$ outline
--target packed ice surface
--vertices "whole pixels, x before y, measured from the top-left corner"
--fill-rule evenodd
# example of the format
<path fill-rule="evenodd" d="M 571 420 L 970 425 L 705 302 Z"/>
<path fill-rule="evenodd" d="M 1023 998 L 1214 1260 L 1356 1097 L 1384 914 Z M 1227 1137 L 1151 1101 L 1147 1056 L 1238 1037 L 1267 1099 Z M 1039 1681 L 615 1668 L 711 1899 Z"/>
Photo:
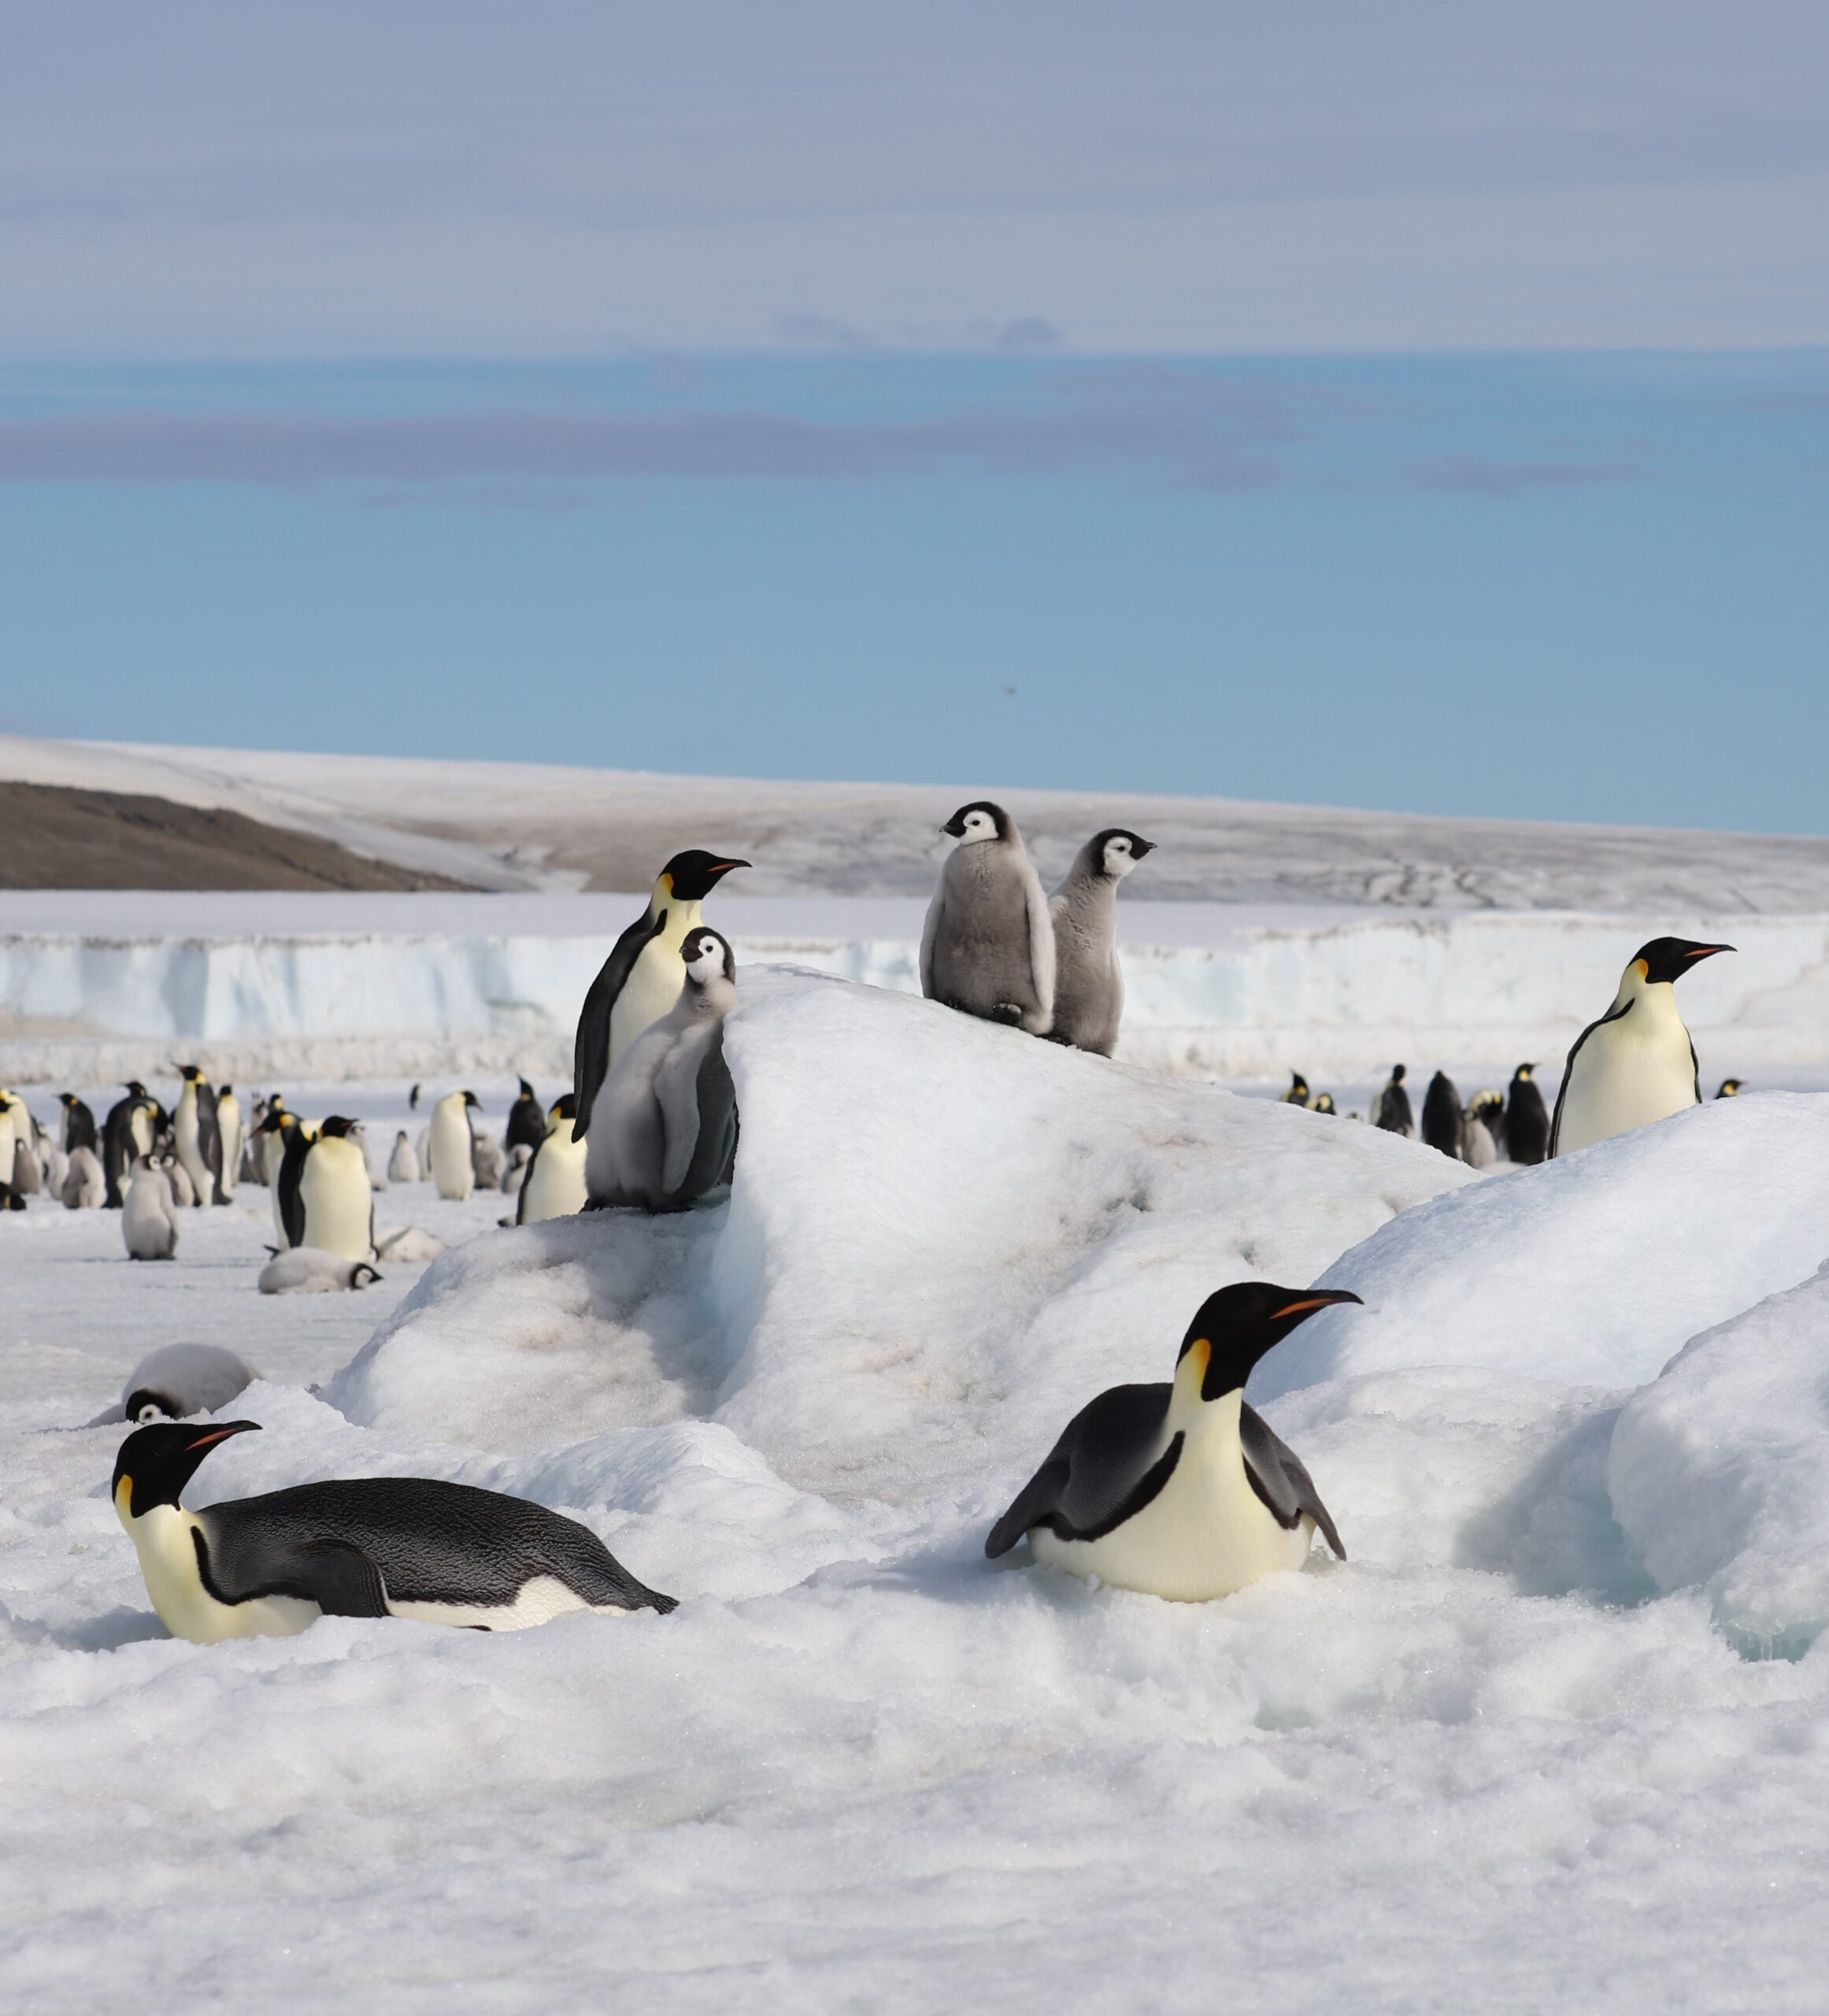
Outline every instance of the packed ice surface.
<path fill-rule="evenodd" d="M 16 2007 L 387 2010 L 752 2008 L 1205 2010 L 1239 1999 L 1309 2011 L 1814 2009 L 1829 1955 L 1818 1877 L 1829 1829 L 1829 1668 L 1804 1558 L 1819 1506 L 1810 1352 L 1829 1240 L 1828 1099 L 1751 1096 L 1542 1169 L 1486 1178 L 1366 1128 L 1068 1053 L 901 995 L 746 969 L 728 1039 L 744 1128 L 730 1203 L 661 1222 L 623 1213 L 498 1232 L 499 1196 L 441 1209 L 424 1185 L 383 1198 L 383 1222 L 420 1221 L 454 1250 L 359 1296 L 260 1298 L 258 1214 L 216 1212 L 170 1269 L 130 1267 L 112 1220 L 43 1206 L 0 1224 L 7 1410 L 0 1613 L 0 1988 Z M 524 1492 L 588 1522 L 642 1578 L 684 1600 L 671 1618 L 572 1618 L 512 1638 L 381 1621 L 324 1620 L 300 1637 L 198 1648 L 164 1636 L 105 1495 L 118 1430 L 64 1431 L 108 1401 L 139 1348 L 180 1332 L 233 1343 L 268 1375 L 234 1406 L 265 1428 L 211 1455 L 194 1503 L 333 1475 L 415 1471 Z M 1263 1368 L 1264 1410 L 1311 1467 L 1352 1555 L 1207 1606 L 1173 1605 L 982 1555 L 983 1532 L 1076 1407 L 1112 1380 L 1167 1377 L 1187 1319 L 1209 1288 L 1250 1275 L 1353 1284 L 1368 1303 L 1322 1317 Z M 1752 1658 L 1723 1600 L 1734 1574 L 1761 1577 L 1775 1658 Z"/>

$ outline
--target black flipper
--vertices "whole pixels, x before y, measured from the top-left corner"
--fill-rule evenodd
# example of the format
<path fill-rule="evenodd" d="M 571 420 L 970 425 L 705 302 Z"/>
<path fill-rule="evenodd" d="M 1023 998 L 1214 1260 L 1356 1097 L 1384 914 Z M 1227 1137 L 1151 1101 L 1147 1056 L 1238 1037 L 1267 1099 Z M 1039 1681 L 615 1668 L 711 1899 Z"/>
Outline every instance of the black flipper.
<path fill-rule="evenodd" d="M 1032 1528 L 1046 1525 L 1061 1540 L 1093 1540 L 1101 1537 L 1143 1509 L 1164 1488 L 1179 1459 L 1183 1442 L 1179 1434 L 1164 1448 L 1160 1446 L 1172 1388 L 1165 1382 L 1115 1387 L 1098 1395 L 1068 1424 L 1048 1458 L 994 1526 L 986 1543 L 987 1555 L 994 1559 Z"/>
<path fill-rule="evenodd" d="M 304 1161 L 311 1144 L 305 1140 L 302 1122 L 287 1130 L 284 1150 L 276 1183 L 281 1221 L 290 1247 L 296 1248 L 303 1243 L 305 1215 L 300 1189 Z"/>
<path fill-rule="evenodd" d="M 668 913 L 665 907 L 651 917 L 646 914 L 621 934 L 588 991 L 580 1014 L 576 1038 L 574 1089 L 576 1111 L 573 1139 L 583 1140 L 587 1134 L 592 1105 L 609 1070 L 612 1011 L 642 950 L 665 929 Z"/>
<path fill-rule="evenodd" d="M 1336 1558 L 1344 1562 L 1347 1556 L 1333 1521 L 1303 1463 L 1248 1403 L 1241 1406 L 1240 1436 L 1247 1476 L 1257 1495 L 1285 1530 L 1294 1530 L 1304 1512 L 1310 1516 Z"/>
<path fill-rule="evenodd" d="M 232 1548 L 226 1551 L 224 1562 L 214 1562 L 202 1529 L 192 1529 L 201 1580 L 206 1591 L 220 1602 L 231 1605 L 269 1596 L 287 1596 L 315 1603 L 325 1615 L 375 1618 L 389 1615 L 382 1576 L 373 1561 L 355 1543 L 332 1536 L 276 1536 L 260 1548 L 256 1573 L 235 1574 Z"/>
<path fill-rule="evenodd" d="M 1547 1158 L 1554 1159 L 1558 1151 L 1561 1121 L 1576 1057 L 1590 1036 L 1598 1028 L 1628 1014 L 1634 1004 L 1630 1001 L 1609 1012 L 1584 1028 L 1568 1054 L 1552 1120 Z"/>
<path fill-rule="evenodd" d="M 226 1206 L 229 1201 L 224 1186 L 223 1151 L 218 1109 L 218 1095 L 205 1083 L 198 1087 L 198 1143 L 201 1156 L 213 1179 L 213 1204 Z"/>

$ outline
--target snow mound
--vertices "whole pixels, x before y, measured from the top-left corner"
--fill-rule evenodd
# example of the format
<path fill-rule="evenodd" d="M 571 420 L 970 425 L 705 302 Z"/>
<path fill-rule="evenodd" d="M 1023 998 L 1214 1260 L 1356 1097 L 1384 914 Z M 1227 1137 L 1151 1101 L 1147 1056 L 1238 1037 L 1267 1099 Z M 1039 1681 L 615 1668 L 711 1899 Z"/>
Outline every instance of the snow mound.
<path fill-rule="evenodd" d="M 1717 1622 L 1747 1651 L 1795 1656 L 1806 1650 L 1829 1621 L 1829 1261 L 1813 1277 L 1692 1340 L 1657 1378 L 1627 1403 L 1612 1438 L 1608 1480 L 1617 1515 L 1660 1588 L 1701 1586 L 1711 1599 Z M 1829 1246 L 1829 1221 L 1820 1221 L 1819 1247 Z"/>
<path fill-rule="evenodd" d="M 557 1432 L 708 1415 L 802 1488 L 907 1506 L 961 1498 L 986 1508 L 1094 1391 L 1120 1380 L 1167 1377 L 1186 1321 L 1211 1288 L 1247 1277 L 1303 1284 L 1376 1226 L 1473 1173 L 1415 1144 L 1339 1120 L 1127 1069 L 912 999 L 807 974 L 744 972 L 726 1038 L 743 1130 L 730 1203 L 674 1221 L 605 1212 L 485 1239 L 438 1263 L 328 1395 L 354 1421 L 420 1429 L 493 1447 L 536 1443 Z"/>

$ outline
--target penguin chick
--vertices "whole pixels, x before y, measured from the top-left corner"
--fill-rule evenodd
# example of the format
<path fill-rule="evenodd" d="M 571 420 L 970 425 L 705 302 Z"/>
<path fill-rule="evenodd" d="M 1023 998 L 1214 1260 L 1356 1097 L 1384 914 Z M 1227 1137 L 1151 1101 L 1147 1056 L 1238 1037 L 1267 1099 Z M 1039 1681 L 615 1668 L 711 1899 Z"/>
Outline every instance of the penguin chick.
<path fill-rule="evenodd" d="M 676 1603 L 631 1576 L 587 1527 L 524 1499 L 455 1484 L 413 1477 L 376 1477 L 308 1484 L 189 1512 L 180 1495 L 207 1452 L 229 1436 L 258 1429 L 251 1421 L 213 1425 L 140 1427 L 120 1445 L 110 1493 L 120 1522 L 133 1540 L 153 1607 L 175 1636 L 205 1644 L 249 1636 L 296 1634 L 322 1615 L 402 1618 L 494 1631 L 528 1628 L 576 1609 L 617 1614 L 647 1607 L 665 1614 Z"/>
<path fill-rule="evenodd" d="M 135 1366 L 123 1386 L 121 1400 L 85 1425 L 98 1426 L 127 1421 L 139 1425 L 162 1418 L 177 1420 L 224 1407 L 261 1375 L 231 1350 L 207 1343 L 182 1343 L 161 1347 L 149 1354 Z"/>
<path fill-rule="evenodd" d="M 1055 932 L 1042 888 L 1015 822 L 1002 808 L 987 800 L 962 806 L 940 830 L 961 843 L 944 861 L 924 924 L 919 960 L 924 995 L 979 1017 L 1014 1024 L 1031 1034 L 1047 1035 L 1053 1022 L 1056 973 Z"/>
<path fill-rule="evenodd" d="M 676 1006 L 624 1051 L 598 1095 L 599 1112 L 587 1144 L 584 1180 L 591 1208 L 630 1204 L 653 1213 L 682 1210 L 728 1182 L 736 1142 L 737 1117 L 734 1088 L 722 1051 L 723 1021 L 736 1003 L 734 960 L 728 944 L 715 931 L 700 926 L 682 944 L 687 984 Z"/>
<path fill-rule="evenodd" d="M 510 1151 L 502 1173 L 499 1187 L 505 1195 L 515 1195 L 521 1188 L 534 1152 L 524 1142 L 516 1145 Z"/>
<path fill-rule="evenodd" d="M 1282 1095 L 1282 1102 L 1306 1106 L 1311 1102 L 1308 1080 L 1298 1072 L 1292 1072 L 1290 1088 Z"/>
<path fill-rule="evenodd" d="M 70 1152 L 68 1169 L 60 1193 L 63 1204 L 70 1210 L 103 1208 L 106 1198 L 106 1182 L 101 1163 L 94 1150 L 80 1145 Z"/>
<path fill-rule="evenodd" d="M 1424 1099 L 1421 1136 L 1425 1143 L 1455 1160 L 1464 1159 L 1464 1125 L 1461 1099 L 1457 1089 L 1445 1073 L 1438 1069 L 1433 1076 Z"/>
<path fill-rule="evenodd" d="M 258 1292 L 265 1295 L 318 1293 L 361 1289 L 382 1278 L 376 1268 L 366 1262 L 353 1260 L 345 1254 L 307 1245 L 277 1251 L 258 1275 Z"/>
<path fill-rule="evenodd" d="M 1509 1088 L 1501 1141 L 1507 1158 L 1516 1165 L 1538 1166 L 1547 1158 L 1549 1135 L 1549 1117 L 1534 1078 L 1535 1063 L 1524 1063 L 1517 1066 Z"/>
<path fill-rule="evenodd" d="M 1155 846 L 1127 829 L 1107 828 L 1092 837 L 1079 851 L 1067 876 L 1049 900 L 1055 955 L 1053 1018 L 1049 1033 L 1054 1040 L 1108 1057 L 1116 1047 L 1125 993 L 1116 943 L 1115 901 L 1118 884 Z"/>
<path fill-rule="evenodd" d="M 473 1136 L 472 1150 L 475 1187 L 479 1189 L 501 1190 L 505 1165 L 502 1150 L 492 1137 L 478 1132 Z"/>
<path fill-rule="evenodd" d="M 516 1224 L 531 1224 L 583 1210 L 587 1198 L 585 1171 L 588 1143 L 576 1136 L 572 1124 L 576 1112 L 576 1098 L 568 1093 L 552 1108 L 553 1124 L 536 1150 L 520 1188 L 515 1217 Z"/>
<path fill-rule="evenodd" d="M 438 1258 L 449 1249 L 442 1240 L 419 1228 L 409 1225 L 379 1234 L 376 1246 L 377 1255 L 382 1261 L 403 1265 L 421 1264 Z"/>
<path fill-rule="evenodd" d="M 576 1129 L 581 1140 L 590 1134 L 597 1096 L 620 1058 L 642 1032 L 672 1011 L 684 987 L 683 941 L 700 925 L 702 904 L 726 873 L 750 864 L 693 848 L 672 856 L 657 876 L 645 914 L 623 932 L 588 991 L 579 1016 L 575 1044 L 573 1092 L 579 1115 Z"/>
<path fill-rule="evenodd" d="M 421 1179 L 419 1163 L 406 1130 L 398 1131 L 387 1169 L 389 1181 L 394 1184 L 416 1183 Z"/>
<path fill-rule="evenodd" d="M 1400 1063 L 1394 1066 L 1391 1076 L 1375 1101 L 1373 1113 L 1374 1125 L 1379 1129 L 1398 1133 L 1415 1139 L 1416 1129 L 1410 1101 L 1404 1084 L 1406 1068 Z"/>
<path fill-rule="evenodd" d="M 1675 1005 L 1674 982 L 1701 960 L 1735 947 L 1664 936 L 1646 943 L 1627 965 L 1609 1011 L 1583 1032 L 1569 1052 L 1552 1121 L 1549 1152 L 1552 1158 L 1659 1120 L 1701 1102 L 1698 1069 L 1693 1043 Z"/>
<path fill-rule="evenodd" d="M 460 1202 L 470 1197 L 476 1184 L 474 1137 L 468 1113 L 482 1104 L 472 1091 L 464 1090 L 447 1095 L 434 1106 L 429 1133 L 429 1169 L 440 1198 Z"/>
<path fill-rule="evenodd" d="M 161 1159 L 143 1155 L 135 1160 L 123 1212 L 122 1229 L 128 1258 L 144 1261 L 173 1259 L 178 1241 L 180 1220 L 166 1163 Z"/>
<path fill-rule="evenodd" d="M 1072 1420 L 1042 1466 L 990 1532 L 985 1552 L 997 1558 L 1027 1533 L 1034 1558 L 1101 1581 L 1177 1600 L 1204 1600 L 1228 1595 L 1272 1573 L 1301 1568 L 1317 1529 L 1338 1558 L 1346 1556 L 1332 1521 L 1304 1466 L 1242 1396 L 1254 1365 L 1316 1310 L 1361 1299 L 1348 1292 L 1291 1289 L 1253 1281 L 1232 1285 L 1208 1297 L 1185 1335 L 1172 1382 L 1119 1386 L 1101 1394 Z"/>

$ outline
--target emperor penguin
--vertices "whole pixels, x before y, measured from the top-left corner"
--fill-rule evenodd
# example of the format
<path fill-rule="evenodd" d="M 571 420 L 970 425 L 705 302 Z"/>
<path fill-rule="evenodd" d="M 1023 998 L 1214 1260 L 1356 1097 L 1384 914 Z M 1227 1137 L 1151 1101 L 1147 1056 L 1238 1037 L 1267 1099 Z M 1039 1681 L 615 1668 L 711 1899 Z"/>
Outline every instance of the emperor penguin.
<path fill-rule="evenodd" d="M 1742 1089 L 1743 1081 L 1731 1077 L 1722 1080 L 1715 1096 L 1717 1100 L 1738 1096 Z"/>
<path fill-rule="evenodd" d="M 126 1083 L 126 1096 L 112 1106 L 104 1125 L 102 1159 L 106 1187 L 105 1207 L 116 1210 L 122 1206 L 124 1188 L 135 1158 L 152 1152 L 158 1128 L 159 1108 L 143 1084 L 136 1080 Z"/>
<path fill-rule="evenodd" d="M 85 1425 L 98 1426 L 124 1421 L 139 1425 L 161 1418 L 177 1420 L 225 1407 L 261 1375 L 235 1353 L 224 1347 L 200 1343 L 179 1343 L 156 1348 L 136 1365 L 123 1385 L 121 1400 Z"/>
<path fill-rule="evenodd" d="M 1375 1102 L 1372 1117 L 1375 1128 L 1415 1138 L 1416 1130 L 1409 1094 L 1405 1088 L 1405 1067 L 1401 1063 L 1394 1066 L 1391 1076 Z"/>
<path fill-rule="evenodd" d="M 1609 1011 L 1583 1031 L 1568 1054 L 1552 1121 L 1549 1154 L 1554 1158 L 1659 1120 L 1701 1102 L 1698 1067 L 1693 1043 L 1675 1005 L 1674 982 L 1700 960 L 1735 947 L 1664 936 L 1649 942 L 1628 962 Z"/>
<path fill-rule="evenodd" d="M 553 1124 L 536 1148 L 519 1191 L 515 1223 L 528 1224 L 581 1212 L 587 1202 L 585 1167 L 588 1143 L 576 1136 L 573 1125 L 576 1109 L 575 1095 L 567 1093 L 558 1100 L 552 1110 Z"/>
<path fill-rule="evenodd" d="M 1503 1118 L 1504 1095 L 1495 1089 L 1483 1089 L 1476 1095 L 1464 1115 L 1464 1158 L 1472 1167 L 1487 1168 L 1493 1166 L 1500 1158 L 1504 1136 Z"/>
<path fill-rule="evenodd" d="M 923 995 L 967 1014 L 1018 1026 L 1032 1035 L 1046 1036 L 1053 1024 L 1056 956 L 1053 925 L 1039 880 L 1014 821 L 1002 808 L 987 800 L 963 806 L 939 830 L 960 842 L 943 862 L 924 924 L 919 958 Z"/>
<path fill-rule="evenodd" d="M 295 1233 L 299 1230 L 297 1197 L 298 1172 L 312 1136 L 297 1116 L 276 1101 L 256 1132 L 262 1142 L 265 1166 L 270 1173 L 268 1178 L 270 1206 L 276 1232 L 283 1243 L 289 1246 L 298 1243 Z"/>
<path fill-rule="evenodd" d="M 1547 1158 L 1549 1135 L 1549 1120 L 1540 1091 L 1534 1080 L 1535 1063 L 1523 1063 L 1517 1066 L 1509 1085 L 1504 1118 L 1503 1145 L 1508 1158 L 1517 1165 L 1537 1166 Z"/>
<path fill-rule="evenodd" d="M 263 1139 L 262 1165 L 264 1180 L 270 1189 L 276 1182 L 286 1145 L 285 1132 L 280 1126 L 268 1125 L 279 1115 L 288 1114 L 283 1095 L 276 1092 L 268 1095 L 267 1110 L 256 1131 Z"/>
<path fill-rule="evenodd" d="M 183 1080 L 183 1088 L 173 1120 L 177 1158 L 191 1180 L 198 1207 L 226 1200 L 220 1195 L 224 1166 L 223 1145 L 218 1123 L 217 1095 L 197 1065 L 174 1066 Z"/>
<path fill-rule="evenodd" d="M 1292 1070 L 1290 1087 L 1281 1097 L 1282 1102 L 1306 1107 L 1310 1103 L 1310 1093 L 1308 1082 L 1301 1073 Z"/>
<path fill-rule="evenodd" d="M 1324 1091 L 1309 1102 L 1309 1109 L 1316 1113 L 1333 1115 L 1336 1114 L 1336 1106 L 1332 1094 Z"/>
<path fill-rule="evenodd" d="M 59 1095 L 64 1110 L 63 1147 L 66 1154 L 72 1154 L 78 1147 L 97 1152 L 98 1147 L 96 1125 L 92 1110 L 82 1099 L 67 1091 Z"/>
<path fill-rule="evenodd" d="M 1443 1072 L 1436 1070 L 1425 1095 L 1422 1121 L 1422 1138 L 1424 1143 L 1455 1160 L 1464 1160 L 1464 1123 L 1461 1100 L 1457 1089 Z"/>
<path fill-rule="evenodd" d="M 308 1144 L 296 1164 L 296 1232 L 290 1243 L 342 1256 L 352 1262 L 367 1262 L 373 1249 L 373 1194 L 357 1122 L 339 1114 L 325 1118 L 316 1139 Z"/>
<path fill-rule="evenodd" d="M 394 1184 L 416 1183 L 421 1180 L 419 1162 L 406 1131 L 402 1129 L 398 1131 L 387 1169 L 388 1180 Z"/>
<path fill-rule="evenodd" d="M 547 1131 L 546 1117 L 532 1086 L 524 1077 L 518 1080 L 520 1091 L 509 1110 L 502 1144 L 505 1155 L 511 1157 L 515 1148 L 525 1144 L 530 1150 L 536 1148 Z"/>
<path fill-rule="evenodd" d="M 231 1084 L 224 1084 L 217 1091 L 217 1117 L 221 1145 L 221 1173 L 217 1186 L 217 1203 L 225 1205 L 232 1203 L 234 1191 L 239 1177 L 243 1144 L 243 1119 L 240 1104 Z"/>
<path fill-rule="evenodd" d="M 588 1136 L 598 1094 L 622 1055 L 642 1032 L 672 1011 L 686 985 L 682 947 L 688 934 L 700 927 L 702 904 L 725 874 L 751 864 L 694 848 L 672 856 L 657 876 L 645 914 L 621 934 L 588 991 L 581 1011 L 576 1037 L 574 1092 L 579 1137 Z"/>
<path fill-rule="evenodd" d="M 476 1186 L 476 1173 L 473 1134 L 468 1112 L 473 1108 L 480 1110 L 480 1102 L 472 1091 L 455 1091 L 438 1101 L 434 1108 L 429 1131 L 429 1171 L 441 1199 L 459 1201 L 468 1199 Z"/>
<path fill-rule="evenodd" d="M 257 1290 L 265 1295 L 358 1290 L 383 1279 L 377 1269 L 365 1260 L 360 1261 L 313 1246 L 305 1245 L 276 1251 L 258 1275 Z"/>
<path fill-rule="evenodd" d="M 123 1211 L 122 1229 L 128 1258 L 139 1261 L 169 1260 L 175 1258 L 180 1224 L 179 1213 L 163 1158 L 143 1155 L 135 1160 Z"/>
<path fill-rule="evenodd" d="M 14 1117 L 16 1108 L 22 1120 L 26 1112 L 22 1102 L 8 1090 L 0 1087 L 0 1182 L 12 1183 L 15 1159 L 15 1140 L 30 1138 L 29 1121 L 21 1128 Z"/>
<path fill-rule="evenodd" d="M 1067 876 L 1049 900 L 1055 955 L 1053 1017 L 1049 1034 L 1055 1041 L 1109 1057 L 1116 1047 L 1125 992 L 1116 945 L 1115 901 L 1118 884 L 1155 846 L 1126 829 L 1109 828 L 1094 836 L 1079 851 Z"/>
<path fill-rule="evenodd" d="M 205 1455 L 224 1440 L 260 1426 L 246 1420 L 220 1424 L 156 1424 L 138 1429 L 121 1443 L 110 1492 L 120 1522 L 132 1540 L 153 1607 L 173 1635 L 198 1644 L 302 1632 L 321 1615 L 400 1618 L 492 1631 L 528 1628 L 572 1610 L 670 1612 L 677 1603 L 629 1575 L 589 1528 L 526 1500 L 468 1486 L 415 1477 L 377 1477 L 306 1484 L 190 1512 L 180 1495 Z"/>
<path fill-rule="evenodd" d="M 1116 1386 L 1101 1394 L 1071 1421 L 1042 1465 L 990 1532 L 985 1552 L 994 1559 L 1027 1534 L 1034 1559 L 1114 1585 L 1184 1602 L 1220 1598 L 1274 1573 L 1301 1568 L 1317 1529 L 1338 1558 L 1346 1558 L 1335 1526 L 1305 1468 L 1242 1396 L 1253 1366 L 1317 1309 L 1361 1299 L 1346 1291 L 1300 1290 L 1248 1281 L 1209 1295 L 1186 1332 L 1172 1382 Z"/>
<path fill-rule="evenodd" d="M 681 947 L 687 984 L 676 1006 L 625 1051 L 599 1093 L 598 1123 L 589 1136 L 585 1166 L 587 1202 L 593 1209 L 628 1204 L 654 1214 L 683 1210 L 728 1182 L 736 1144 L 738 1124 L 735 1091 L 722 1048 L 724 1019 L 736 1002 L 734 959 L 728 943 L 716 932 L 702 925 L 688 934 Z"/>

